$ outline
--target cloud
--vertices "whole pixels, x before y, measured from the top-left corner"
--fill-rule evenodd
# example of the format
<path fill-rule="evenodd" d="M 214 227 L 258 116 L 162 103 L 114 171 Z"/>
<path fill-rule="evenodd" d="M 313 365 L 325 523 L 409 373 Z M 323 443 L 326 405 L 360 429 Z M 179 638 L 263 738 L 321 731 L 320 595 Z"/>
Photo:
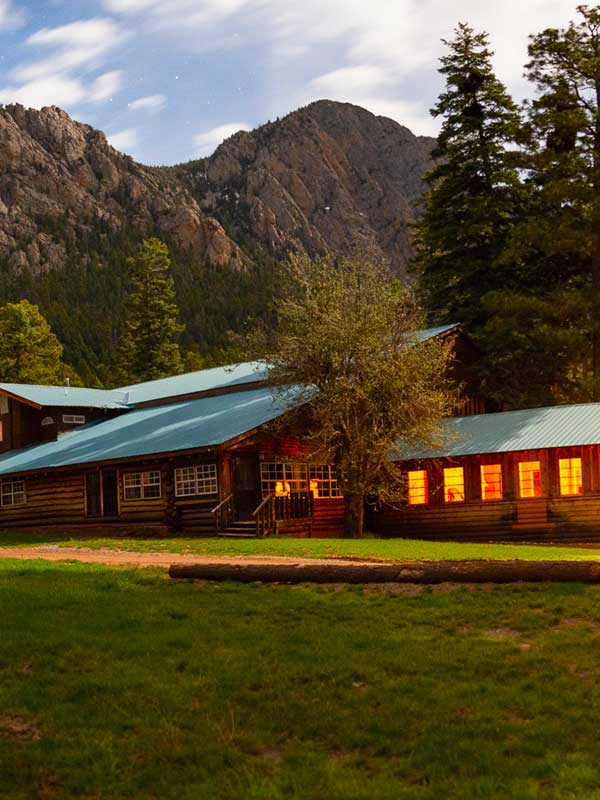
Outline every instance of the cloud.
<path fill-rule="evenodd" d="M 124 152 L 125 151 L 130 151 L 136 148 L 139 143 L 139 138 L 138 131 L 132 128 L 128 128 L 107 136 L 108 143 L 117 150 Z"/>
<path fill-rule="evenodd" d="M 90 88 L 87 98 L 87 102 L 100 102 L 111 99 L 122 87 L 123 81 L 123 71 L 115 70 L 103 74 L 96 78 Z"/>
<path fill-rule="evenodd" d="M 39 78 L 19 86 L 8 86 L 0 89 L 0 104 L 20 103 L 27 107 L 40 108 L 44 106 L 55 105 L 65 108 L 72 106 L 82 101 L 86 97 L 86 92 L 80 81 L 63 77 L 59 75 L 51 75 L 45 78 Z"/>
<path fill-rule="evenodd" d="M 84 81 L 82 75 L 98 69 L 115 47 L 125 40 L 126 34 L 112 19 L 92 18 L 53 28 L 43 28 L 30 35 L 25 41 L 26 47 L 42 49 L 51 53 L 48 57 L 18 65 L 10 74 L 11 84 L 0 89 L 0 95 L 4 102 L 20 102 L 28 106 L 37 108 L 53 104 L 68 108 L 83 102 L 97 103 L 109 99 L 121 88 L 123 73 L 117 70 L 106 72 L 89 81 Z"/>
<path fill-rule="evenodd" d="M 14 8 L 10 0 L 0 0 L 0 31 L 12 29 L 24 24 L 25 20 L 25 16 L 23 12 Z"/>
<path fill-rule="evenodd" d="M 205 156 L 209 155 L 226 139 L 241 130 L 247 131 L 251 129 L 247 123 L 241 122 L 235 122 L 221 125 L 195 135 L 193 141 L 196 155 L 201 156 Z"/>
<path fill-rule="evenodd" d="M 167 99 L 163 94 L 156 94 L 138 98 L 135 100 L 128 103 L 128 108 L 133 111 L 142 110 L 146 110 L 152 112 L 157 112 L 161 111 L 165 108 Z"/>

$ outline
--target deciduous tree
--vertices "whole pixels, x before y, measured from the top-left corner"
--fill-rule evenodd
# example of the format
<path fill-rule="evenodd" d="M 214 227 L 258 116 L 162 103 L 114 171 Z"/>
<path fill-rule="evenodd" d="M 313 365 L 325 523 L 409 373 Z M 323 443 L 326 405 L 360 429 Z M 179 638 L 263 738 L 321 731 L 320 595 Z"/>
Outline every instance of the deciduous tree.
<path fill-rule="evenodd" d="M 307 256 L 294 256 L 290 261 L 288 279 L 277 308 L 277 330 L 265 347 L 271 368 L 273 386 L 302 386 L 304 404 L 298 412 L 298 424 L 306 427 L 318 453 L 325 453 L 337 466 L 337 474 L 346 509 L 344 531 L 347 536 L 360 536 L 363 531 L 363 507 L 365 495 L 376 492 L 383 500 L 398 493 L 398 475 L 385 458 L 401 439 L 408 444 L 435 438 L 440 418 L 448 411 L 452 399 L 446 374 L 450 356 L 447 347 L 436 340 L 421 342 L 415 334 L 422 320 L 411 291 L 392 280 L 386 266 L 368 257 L 340 258 L 326 257 L 311 261 Z"/>

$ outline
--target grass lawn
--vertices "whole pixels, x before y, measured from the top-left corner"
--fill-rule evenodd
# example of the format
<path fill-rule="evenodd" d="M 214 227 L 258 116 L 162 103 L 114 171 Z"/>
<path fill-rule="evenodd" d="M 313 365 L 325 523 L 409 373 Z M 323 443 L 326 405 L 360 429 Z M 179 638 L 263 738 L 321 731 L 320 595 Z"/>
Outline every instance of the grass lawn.
<path fill-rule="evenodd" d="M 568 547 L 535 546 L 523 544 L 491 544 L 443 542 L 431 542 L 414 540 L 365 538 L 360 540 L 271 538 L 259 539 L 186 538 L 134 539 L 114 538 L 91 539 L 81 538 L 74 539 L 64 535 L 42 533 L 18 533 L 8 531 L 0 533 L 0 547 L 51 544 L 60 546 L 119 549 L 128 551 L 190 553 L 202 555 L 262 555 L 323 558 L 328 557 L 355 557 L 376 560 L 459 560 L 463 559 L 582 560 L 600 560 L 600 549 Z"/>
<path fill-rule="evenodd" d="M 5 800 L 81 798 L 180 798 L 184 800 L 363 800 L 600 798 L 600 587 L 567 584 L 486 590 L 425 591 L 415 595 L 370 590 L 172 582 L 160 571 L 0 561 L 0 796 Z"/>

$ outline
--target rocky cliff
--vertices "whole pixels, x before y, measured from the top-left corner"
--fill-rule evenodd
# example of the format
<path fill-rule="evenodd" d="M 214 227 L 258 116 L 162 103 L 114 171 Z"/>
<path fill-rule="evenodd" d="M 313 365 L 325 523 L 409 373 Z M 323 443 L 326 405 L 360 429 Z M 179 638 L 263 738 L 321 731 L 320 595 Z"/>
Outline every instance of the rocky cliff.
<path fill-rule="evenodd" d="M 250 132 L 239 132 L 222 144 L 210 158 L 179 167 L 178 174 L 199 200 L 206 211 L 276 254 L 301 247 L 313 254 L 329 250 L 344 253 L 369 245 L 388 257 L 396 271 L 402 275 L 411 254 L 410 227 L 418 215 L 424 190 L 423 175 L 430 167 L 434 139 L 415 136 L 406 128 L 387 118 L 376 116 L 357 106 L 328 101 L 319 101 Z"/>
<path fill-rule="evenodd" d="M 60 108 L 50 107 L 37 111 L 14 105 L 0 109 L 0 254 L 13 272 L 29 271 L 34 274 L 58 268 L 64 263 L 67 253 L 79 252 L 83 259 L 88 255 L 80 245 L 94 232 L 99 236 L 113 234 L 125 229 L 132 235 L 141 237 L 153 233 L 169 237 L 201 261 L 207 258 L 217 264 L 241 268 L 243 261 L 241 251 L 229 238 L 218 221 L 202 213 L 197 202 L 183 186 L 167 179 L 161 172 L 143 167 L 111 147 L 102 132 L 74 121 Z"/>

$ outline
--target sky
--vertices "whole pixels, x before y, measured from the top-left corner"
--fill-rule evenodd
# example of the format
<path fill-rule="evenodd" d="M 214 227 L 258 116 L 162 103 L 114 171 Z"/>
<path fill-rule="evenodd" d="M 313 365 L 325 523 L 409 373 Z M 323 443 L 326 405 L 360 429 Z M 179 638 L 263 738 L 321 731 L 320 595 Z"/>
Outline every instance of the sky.
<path fill-rule="evenodd" d="M 175 164 L 212 153 L 222 140 L 239 129 L 250 129 L 320 98 L 356 103 L 379 115 L 389 116 L 418 134 L 435 135 L 439 123 L 428 114 L 442 86 L 436 67 L 456 24 L 463 21 L 489 33 L 496 71 L 519 101 L 533 91 L 523 78 L 528 35 L 548 27 L 565 26 L 575 15 L 576 0 L 317 0 L 0 0 L 0 104 L 18 102 L 32 108 L 58 104 L 76 119 L 102 129 L 114 146 L 146 164 Z"/>

